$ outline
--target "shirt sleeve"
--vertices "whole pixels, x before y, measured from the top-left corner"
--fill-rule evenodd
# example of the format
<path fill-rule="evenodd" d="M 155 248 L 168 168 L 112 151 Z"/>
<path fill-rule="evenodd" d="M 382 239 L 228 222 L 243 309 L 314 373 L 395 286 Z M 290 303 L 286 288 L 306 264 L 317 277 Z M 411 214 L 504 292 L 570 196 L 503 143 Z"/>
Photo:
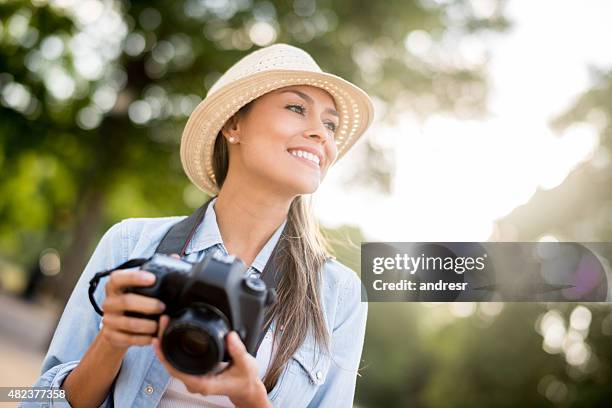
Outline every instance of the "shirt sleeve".
<path fill-rule="evenodd" d="M 325 383 L 320 386 L 308 407 L 352 407 L 356 383 L 356 379 L 359 367 L 364 340 L 368 307 L 367 302 L 361 302 L 362 285 L 360 279 L 354 274 L 349 281 L 339 293 L 339 313 L 336 317 L 335 324 L 331 337 L 331 362 Z"/>
<path fill-rule="evenodd" d="M 64 380 L 73 369 L 79 364 L 80 360 L 100 330 L 101 318 L 93 309 L 88 296 L 89 282 L 95 273 L 115 267 L 127 258 L 127 236 L 124 222 L 115 225 L 108 230 L 101 239 L 76 285 L 63 312 L 42 365 L 41 375 L 34 384 L 35 387 L 60 388 Z M 101 282 L 95 292 L 95 298 L 99 305 L 104 301 L 104 290 Z M 49 400 L 44 406 L 54 406 L 53 401 Z M 108 396 L 102 406 L 107 406 L 109 401 Z M 35 407 L 41 407 L 41 403 L 36 403 Z"/>

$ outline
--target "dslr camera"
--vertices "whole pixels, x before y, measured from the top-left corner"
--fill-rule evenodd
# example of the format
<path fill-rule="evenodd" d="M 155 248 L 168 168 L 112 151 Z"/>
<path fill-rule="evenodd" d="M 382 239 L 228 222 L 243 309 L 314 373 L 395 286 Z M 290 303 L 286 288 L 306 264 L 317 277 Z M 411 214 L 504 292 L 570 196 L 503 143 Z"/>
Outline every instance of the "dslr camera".
<path fill-rule="evenodd" d="M 248 352 L 254 356 L 264 321 L 265 310 L 276 301 L 275 290 L 267 288 L 264 281 L 256 277 L 245 276 L 246 267 L 243 262 L 234 256 L 225 255 L 217 251 L 195 264 L 157 253 L 140 267 L 157 276 L 154 284 L 147 287 L 130 287 L 128 292 L 156 298 L 165 303 L 166 307 L 165 313 L 169 315 L 170 319 L 160 342 L 165 357 L 176 369 L 189 374 L 205 374 L 213 370 L 219 362 L 231 360 L 224 344 L 225 336 L 232 330 L 236 331 L 245 345 Z M 160 315 L 145 315 L 130 312 L 131 316 L 159 319 Z"/>

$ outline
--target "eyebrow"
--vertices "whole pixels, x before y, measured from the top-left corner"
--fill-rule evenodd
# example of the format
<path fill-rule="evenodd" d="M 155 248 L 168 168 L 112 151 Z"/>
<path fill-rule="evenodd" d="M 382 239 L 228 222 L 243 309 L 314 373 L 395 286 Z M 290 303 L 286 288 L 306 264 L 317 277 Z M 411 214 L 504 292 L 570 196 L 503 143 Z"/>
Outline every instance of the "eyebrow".
<path fill-rule="evenodd" d="M 310 104 L 314 104 L 314 100 L 308 95 L 300 91 L 296 90 L 285 90 L 280 93 L 286 93 L 288 92 L 293 93 L 297 95 L 303 99 L 308 103 Z M 339 115 L 337 111 L 333 109 L 329 108 L 325 108 L 325 112 L 329 113 L 337 117 L 339 117 Z"/>

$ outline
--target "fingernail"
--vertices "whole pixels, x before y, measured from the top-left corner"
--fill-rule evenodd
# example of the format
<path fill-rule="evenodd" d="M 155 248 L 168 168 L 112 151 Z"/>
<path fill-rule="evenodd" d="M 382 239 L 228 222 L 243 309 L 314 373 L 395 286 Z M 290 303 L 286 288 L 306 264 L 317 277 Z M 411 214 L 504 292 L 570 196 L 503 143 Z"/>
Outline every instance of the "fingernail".
<path fill-rule="evenodd" d="M 143 282 L 153 282 L 155 279 L 155 275 L 149 272 L 143 272 L 140 277 Z"/>
<path fill-rule="evenodd" d="M 165 310 L 166 307 L 164 303 L 163 302 L 159 302 L 158 307 L 158 308 L 160 311 L 160 312 Z"/>

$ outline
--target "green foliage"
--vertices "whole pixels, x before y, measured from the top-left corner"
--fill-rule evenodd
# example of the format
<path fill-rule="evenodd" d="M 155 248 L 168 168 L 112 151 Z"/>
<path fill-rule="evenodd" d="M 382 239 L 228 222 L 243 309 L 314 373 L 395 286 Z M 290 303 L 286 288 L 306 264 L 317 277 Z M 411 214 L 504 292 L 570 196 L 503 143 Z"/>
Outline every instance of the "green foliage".
<path fill-rule="evenodd" d="M 536 304 L 506 303 L 499 314 L 482 313 L 487 308 L 480 304 L 469 317 L 456 317 L 448 310 L 453 306 L 395 303 L 370 303 L 366 341 L 362 361 L 362 378 L 358 379 L 357 399 L 361 407 L 468 407 L 483 406 L 506 407 L 529 406 L 570 406 L 574 407 L 603 406 L 612 399 L 608 384 L 610 377 L 612 315 L 607 306 L 589 307 L 593 315 L 586 342 L 593 354 L 586 366 L 578 367 L 567 363 L 562 352 L 550 354 L 543 351 L 543 335 L 534 330 L 548 311 L 543 305 Z M 557 304 L 553 310 L 558 309 L 567 323 L 576 304 Z"/>
<path fill-rule="evenodd" d="M 360 246 L 364 239 L 362 232 L 358 227 L 345 225 L 335 229 L 324 229 L 324 233 L 333 251 L 333 255 L 342 263 L 358 273 L 360 273 Z"/>

